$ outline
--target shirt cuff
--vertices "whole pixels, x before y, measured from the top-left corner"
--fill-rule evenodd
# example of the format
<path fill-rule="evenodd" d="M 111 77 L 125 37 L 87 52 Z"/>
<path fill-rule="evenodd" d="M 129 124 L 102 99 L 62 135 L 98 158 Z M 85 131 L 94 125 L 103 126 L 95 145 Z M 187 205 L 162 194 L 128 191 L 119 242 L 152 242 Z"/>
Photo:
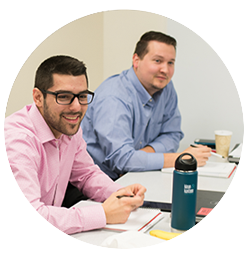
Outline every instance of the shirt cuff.
<path fill-rule="evenodd" d="M 164 157 L 163 153 L 148 153 L 147 156 L 147 170 L 159 170 L 163 168 L 164 162 Z"/>
<path fill-rule="evenodd" d="M 96 205 L 92 206 L 75 209 L 81 211 L 82 221 L 83 221 L 82 225 L 83 229 L 82 231 L 86 231 L 96 229 L 102 228 L 106 226 L 106 216 L 103 208 L 102 205 Z"/>
<path fill-rule="evenodd" d="M 165 147 L 162 143 L 158 142 L 153 142 L 149 144 L 155 151 L 155 153 L 166 153 L 166 151 Z"/>

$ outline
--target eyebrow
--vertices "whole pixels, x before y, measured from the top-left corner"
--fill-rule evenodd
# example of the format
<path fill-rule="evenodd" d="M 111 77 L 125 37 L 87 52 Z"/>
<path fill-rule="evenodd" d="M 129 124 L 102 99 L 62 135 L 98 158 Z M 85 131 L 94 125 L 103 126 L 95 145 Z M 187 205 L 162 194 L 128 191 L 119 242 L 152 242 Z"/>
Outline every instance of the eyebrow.
<path fill-rule="evenodd" d="M 59 91 L 55 91 L 55 93 L 66 93 L 75 94 L 73 92 L 65 90 L 57 90 Z M 81 91 L 77 94 L 84 93 L 88 93 L 89 90 L 87 89 L 82 91 Z"/>
<path fill-rule="evenodd" d="M 152 57 L 154 58 L 158 58 L 165 59 L 163 56 L 159 55 L 158 56 L 157 54 Z M 175 61 L 175 59 L 170 59 L 171 61 Z"/>

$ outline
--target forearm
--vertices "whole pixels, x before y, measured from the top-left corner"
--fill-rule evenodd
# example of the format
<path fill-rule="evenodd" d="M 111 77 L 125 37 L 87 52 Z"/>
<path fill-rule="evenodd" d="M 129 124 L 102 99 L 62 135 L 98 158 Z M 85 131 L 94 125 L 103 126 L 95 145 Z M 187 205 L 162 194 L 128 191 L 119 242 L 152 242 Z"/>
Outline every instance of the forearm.
<path fill-rule="evenodd" d="M 155 153 L 155 151 L 153 147 L 151 146 L 146 146 L 143 148 L 139 150 L 149 153 Z"/>
<path fill-rule="evenodd" d="M 180 154 L 181 153 L 164 153 L 163 155 L 164 157 L 164 161 L 163 168 L 165 168 L 174 167 L 175 161 Z M 141 150 L 148 153 L 154 153 L 155 151 L 151 146 L 147 146 L 142 149 Z"/>
<path fill-rule="evenodd" d="M 179 153 L 165 153 L 164 156 L 164 163 L 163 168 L 168 168 L 173 167 L 175 166 L 175 162 L 178 157 L 181 154 Z"/>
<path fill-rule="evenodd" d="M 127 162 L 123 169 L 125 172 L 138 171 L 147 171 L 158 170 L 162 168 L 164 163 L 164 158 L 163 153 L 146 152 L 142 150 L 137 150 L 139 151 L 134 151 L 133 155 L 130 158 Z"/>
<path fill-rule="evenodd" d="M 105 200 L 114 192 L 121 188 L 121 186 L 112 180 L 102 171 L 100 169 L 97 165 L 95 165 L 92 159 L 85 149 L 82 149 L 76 154 L 70 178 L 70 182 L 76 187 L 85 195 L 89 198 L 96 201 L 101 202 Z M 84 146 L 85 148 L 85 141 Z"/>
<path fill-rule="evenodd" d="M 116 183 L 109 178 L 106 174 L 101 171 L 98 171 L 91 176 L 90 176 L 88 180 L 84 182 L 79 183 L 79 185 L 74 185 L 76 186 L 89 198 L 92 200 L 96 201 L 101 202 L 105 201 L 111 194 L 122 188 L 121 184 Z"/>
<path fill-rule="evenodd" d="M 181 140 L 183 136 L 181 132 L 172 132 L 174 133 L 169 133 L 161 134 L 150 143 L 147 145 L 150 146 L 154 149 L 155 152 L 162 153 L 176 153 L 177 149 L 178 151 L 180 140 Z"/>
<path fill-rule="evenodd" d="M 80 208 L 75 208 L 73 207 L 69 209 L 61 207 L 50 206 L 42 205 L 36 211 L 43 216 L 47 221 L 57 228 L 63 232 L 67 234 L 71 234 L 96 229 L 103 228 L 106 224 L 106 218 L 103 209 L 100 204 L 95 206 Z"/>

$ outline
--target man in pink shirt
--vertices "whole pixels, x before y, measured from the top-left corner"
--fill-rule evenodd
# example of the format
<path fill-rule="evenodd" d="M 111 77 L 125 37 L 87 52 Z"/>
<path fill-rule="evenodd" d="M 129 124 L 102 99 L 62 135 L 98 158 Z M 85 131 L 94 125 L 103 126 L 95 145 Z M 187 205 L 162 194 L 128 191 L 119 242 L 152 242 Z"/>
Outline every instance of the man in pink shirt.
<path fill-rule="evenodd" d="M 125 223 L 132 210 L 142 205 L 146 189 L 138 183 L 124 188 L 114 182 L 94 164 L 92 159 L 86 151 L 86 144 L 82 137 L 82 131 L 79 127 L 89 104 L 93 100 L 94 94 L 88 90 L 88 82 L 85 64 L 76 59 L 66 56 L 54 56 L 44 61 L 39 67 L 36 73 L 35 84 L 33 91 L 33 97 L 34 103 L 25 107 L 5 119 L 5 137 L 7 154 L 12 171 L 21 189 L 28 200 L 39 213 L 52 224 L 63 232 L 70 234 L 104 227 L 108 223 Z M 104 203 L 93 206 L 81 208 L 67 208 L 61 207 L 67 186 L 69 182 L 90 199 Z M 133 195 L 133 197 L 124 197 L 118 200 L 117 195 Z"/>

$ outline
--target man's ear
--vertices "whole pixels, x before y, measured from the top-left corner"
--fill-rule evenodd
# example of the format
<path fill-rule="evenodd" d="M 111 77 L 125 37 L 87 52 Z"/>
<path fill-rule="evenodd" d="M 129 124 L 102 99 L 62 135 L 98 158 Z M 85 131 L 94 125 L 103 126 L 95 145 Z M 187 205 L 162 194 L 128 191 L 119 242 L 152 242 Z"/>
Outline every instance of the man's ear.
<path fill-rule="evenodd" d="M 133 62 L 133 66 L 136 70 L 138 66 L 138 64 L 140 59 L 138 55 L 135 53 L 133 56 L 133 60 L 132 58 Z"/>
<path fill-rule="evenodd" d="M 41 108 L 43 105 L 44 98 L 42 93 L 38 88 L 34 88 L 33 91 L 33 99 L 35 103 L 38 108 Z"/>

